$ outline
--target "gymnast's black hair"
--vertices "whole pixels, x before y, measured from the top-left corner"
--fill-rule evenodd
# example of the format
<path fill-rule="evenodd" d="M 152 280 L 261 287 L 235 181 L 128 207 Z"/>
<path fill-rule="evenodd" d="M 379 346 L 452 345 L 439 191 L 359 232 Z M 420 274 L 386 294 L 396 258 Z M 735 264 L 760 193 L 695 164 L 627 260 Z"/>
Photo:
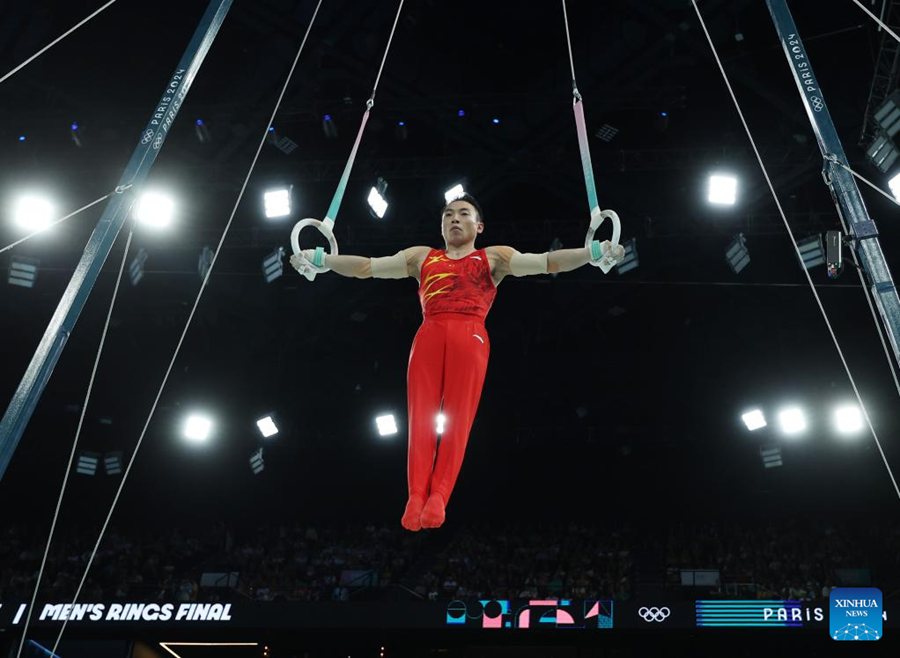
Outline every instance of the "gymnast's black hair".
<path fill-rule="evenodd" d="M 450 204 L 455 201 L 464 201 L 472 205 L 476 210 L 478 217 L 478 221 L 484 223 L 484 221 L 482 209 L 478 201 L 470 194 L 466 193 L 450 200 L 442 209 L 441 213 L 443 216 L 443 213 Z"/>

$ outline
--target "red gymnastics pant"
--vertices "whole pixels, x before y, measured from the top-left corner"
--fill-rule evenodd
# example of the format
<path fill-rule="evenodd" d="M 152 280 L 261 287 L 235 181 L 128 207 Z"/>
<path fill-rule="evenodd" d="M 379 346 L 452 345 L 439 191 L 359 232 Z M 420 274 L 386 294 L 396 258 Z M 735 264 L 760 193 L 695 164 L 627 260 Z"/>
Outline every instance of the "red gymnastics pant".
<path fill-rule="evenodd" d="M 469 435 L 478 405 L 487 368 L 490 346 L 488 336 L 483 323 L 477 316 L 453 313 L 440 313 L 425 319 L 415 336 L 410 355 L 407 380 L 408 390 L 409 445 L 408 452 L 408 480 L 409 494 L 425 498 L 434 493 L 440 494 L 446 504 L 449 500 L 461 467 Z M 436 420 L 439 411 L 445 415 L 444 429 L 438 445 Z"/>

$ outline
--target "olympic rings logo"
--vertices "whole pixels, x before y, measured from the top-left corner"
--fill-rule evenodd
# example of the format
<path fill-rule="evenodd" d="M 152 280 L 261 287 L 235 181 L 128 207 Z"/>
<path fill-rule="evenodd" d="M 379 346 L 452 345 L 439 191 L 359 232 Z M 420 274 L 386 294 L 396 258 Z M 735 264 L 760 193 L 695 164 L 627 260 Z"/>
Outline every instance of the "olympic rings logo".
<path fill-rule="evenodd" d="M 144 145 L 148 144 L 153 139 L 154 131 L 148 128 L 143 135 L 141 140 L 141 144 Z"/>
<path fill-rule="evenodd" d="M 163 137 L 161 133 L 160 135 L 158 135 L 154 141 L 153 146 L 154 150 L 158 150 L 160 149 L 163 142 Z"/>
<path fill-rule="evenodd" d="M 638 612 L 639 616 L 646 622 L 661 622 L 668 618 L 671 613 L 669 607 L 653 607 L 641 607 Z"/>
<path fill-rule="evenodd" d="M 812 104 L 813 108 L 815 112 L 820 112 L 824 107 L 824 103 L 822 99 L 817 96 L 811 96 L 809 100 Z"/>

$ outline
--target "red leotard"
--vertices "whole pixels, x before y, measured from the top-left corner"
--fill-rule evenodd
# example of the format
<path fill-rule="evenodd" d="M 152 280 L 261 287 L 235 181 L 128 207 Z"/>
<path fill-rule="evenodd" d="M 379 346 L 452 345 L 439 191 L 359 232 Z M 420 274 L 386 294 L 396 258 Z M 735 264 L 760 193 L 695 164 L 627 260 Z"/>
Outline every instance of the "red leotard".
<path fill-rule="evenodd" d="M 455 485 L 480 397 L 487 366 L 490 346 L 484 320 L 497 293 L 485 250 L 479 249 L 460 259 L 450 259 L 444 250 L 432 249 L 421 267 L 419 293 L 424 319 L 413 341 L 408 368 L 408 405 L 409 427 L 408 484 L 410 496 L 428 497 L 432 493 L 440 493 L 446 505 Z M 445 417 L 444 430 L 439 443 L 436 428 L 436 417 L 441 410 Z"/>

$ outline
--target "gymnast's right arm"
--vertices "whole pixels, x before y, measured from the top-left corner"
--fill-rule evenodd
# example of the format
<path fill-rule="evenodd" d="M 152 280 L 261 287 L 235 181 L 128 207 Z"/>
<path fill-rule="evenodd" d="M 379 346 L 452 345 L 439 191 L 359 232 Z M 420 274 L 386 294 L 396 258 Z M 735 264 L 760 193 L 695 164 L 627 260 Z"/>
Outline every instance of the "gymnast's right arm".
<path fill-rule="evenodd" d="M 397 279 L 411 277 L 418 278 L 422 263 L 427 255 L 430 247 L 411 247 L 400 251 L 391 256 L 373 258 L 349 255 L 324 255 L 324 266 L 342 276 L 364 279 L 371 278 Z M 291 263 L 298 271 L 305 260 L 311 260 L 311 255 L 303 251 L 302 256 L 294 254 L 291 258 Z"/>

